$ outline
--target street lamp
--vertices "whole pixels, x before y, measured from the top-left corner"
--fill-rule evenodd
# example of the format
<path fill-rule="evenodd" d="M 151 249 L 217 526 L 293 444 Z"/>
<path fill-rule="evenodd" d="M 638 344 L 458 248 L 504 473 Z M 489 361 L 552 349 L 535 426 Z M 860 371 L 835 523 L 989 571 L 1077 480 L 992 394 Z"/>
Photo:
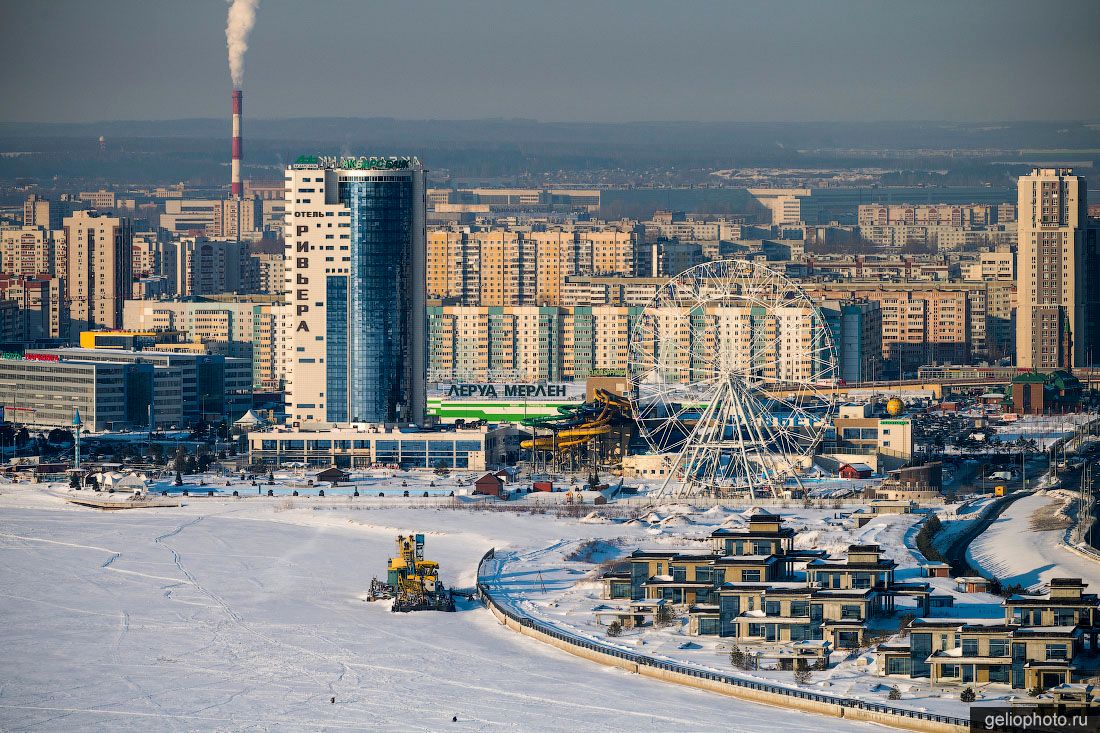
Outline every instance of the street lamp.
<path fill-rule="evenodd" d="M 74 448 L 74 469 L 79 469 L 80 463 L 80 436 L 82 431 L 83 425 L 78 408 L 74 407 L 74 413 L 72 423 L 75 435 Z"/>

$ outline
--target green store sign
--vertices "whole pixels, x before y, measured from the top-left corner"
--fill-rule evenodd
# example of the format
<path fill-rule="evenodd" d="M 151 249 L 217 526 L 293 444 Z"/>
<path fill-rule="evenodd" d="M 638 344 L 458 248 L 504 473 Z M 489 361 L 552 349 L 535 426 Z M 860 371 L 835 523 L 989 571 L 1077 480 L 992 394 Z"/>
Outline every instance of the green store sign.
<path fill-rule="evenodd" d="M 310 167 L 319 166 L 326 168 L 349 170 L 403 170 L 419 164 L 419 160 L 414 156 L 308 156 L 304 155 L 298 157 L 292 167 Z"/>

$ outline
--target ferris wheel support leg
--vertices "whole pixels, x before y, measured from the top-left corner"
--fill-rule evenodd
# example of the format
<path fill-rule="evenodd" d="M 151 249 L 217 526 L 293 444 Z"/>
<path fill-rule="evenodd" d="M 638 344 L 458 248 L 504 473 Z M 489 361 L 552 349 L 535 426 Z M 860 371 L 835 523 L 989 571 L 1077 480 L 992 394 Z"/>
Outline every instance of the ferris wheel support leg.
<path fill-rule="evenodd" d="M 730 395 L 730 406 L 733 410 L 736 418 L 736 426 L 740 461 L 743 466 L 750 497 L 754 495 L 756 485 L 755 472 L 749 459 L 742 428 L 747 425 L 751 431 L 751 418 L 749 414 L 747 405 L 743 404 L 737 389 L 733 385 L 732 380 L 727 379 L 726 385 Z"/>

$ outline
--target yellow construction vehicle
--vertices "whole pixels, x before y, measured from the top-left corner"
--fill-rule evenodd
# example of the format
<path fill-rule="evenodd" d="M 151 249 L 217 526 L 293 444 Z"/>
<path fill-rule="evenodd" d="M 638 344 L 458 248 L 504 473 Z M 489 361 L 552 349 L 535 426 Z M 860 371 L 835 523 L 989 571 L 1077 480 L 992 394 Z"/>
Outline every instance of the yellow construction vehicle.
<path fill-rule="evenodd" d="M 369 600 L 393 598 L 394 602 L 391 610 L 395 612 L 426 610 L 456 611 L 452 595 L 439 579 L 439 563 L 423 559 L 424 534 L 407 535 L 398 535 L 396 542 L 396 556 L 389 559 L 386 583 L 382 583 L 376 578 L 372 580 Z"/>

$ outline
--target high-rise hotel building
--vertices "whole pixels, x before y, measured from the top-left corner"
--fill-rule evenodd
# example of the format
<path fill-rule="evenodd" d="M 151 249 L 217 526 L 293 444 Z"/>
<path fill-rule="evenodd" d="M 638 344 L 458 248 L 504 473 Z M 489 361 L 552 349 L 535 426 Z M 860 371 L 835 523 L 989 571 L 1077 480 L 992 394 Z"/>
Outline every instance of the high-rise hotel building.
<path fill-rule="evenodd" d="M 1100 276 L 1097 266 L 1096 229 L 1088 226 L 1085 178 L 1072 174 L 1070 169 L 1038 168 L 1018 181 L 1018 297 L 1016 343 L 1018 366 L 1039 370 L 1084 366 L 1100 360 L 1100 353 L 1093 353 L 1098 347 Z"/>
<path fill-rule="evenodd" d="M 424 423 L 426 403 L 426 307 L 425 170 L 415 158 L 306 157 L 287 167 L 285 175 L 285 264 L 284 291 L 286 303 L 280 320 L 279 361 L 285 375 L 288 423 L 297 427 L 320 428 L 349 423 Z"/>

